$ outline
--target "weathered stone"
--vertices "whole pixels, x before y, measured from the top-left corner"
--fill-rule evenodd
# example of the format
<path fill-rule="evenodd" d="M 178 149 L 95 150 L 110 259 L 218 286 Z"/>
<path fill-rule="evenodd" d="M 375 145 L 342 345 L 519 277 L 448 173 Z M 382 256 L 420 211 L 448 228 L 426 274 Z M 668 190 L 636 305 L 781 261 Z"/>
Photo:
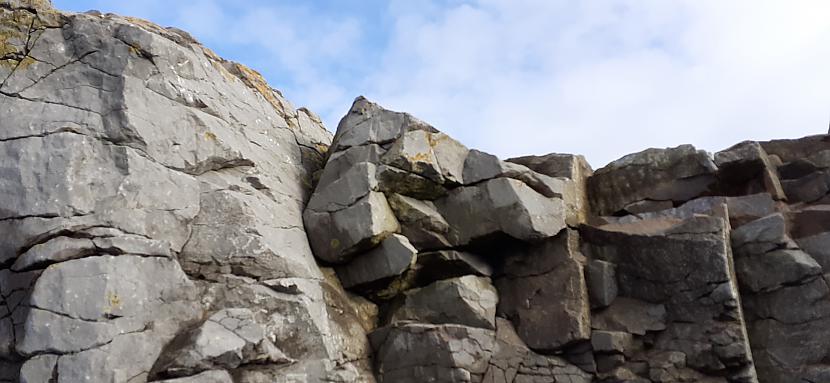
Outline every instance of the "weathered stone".
<path fill-rule="evenodd" d="M 737 257 L 735 261 L 736 273 L 740 276 L 739 281 L 741 286 L 751 292 L 757 292 L 773 290 L 783 286 L 795 284 L 808 278 L 817 276 L 822 274 L 822 268 L 810 255 L 799 250 L 776 250 L 761 255 Z"/>
<path fill-rule="evenodd" d="M 503 273 L 495 282 L 500 294 L 499 312 L 513 322 L 519 335 L 532 350 L 553 351 L 574 342 L 590 339 L 590 320 L 588 294 L 583 272 L 584 257 L 579 251 L 578 235 L 573 230 L 565 230 L 554 238 L 506 257 Z M 551 321 L 558 324 L 550 327 Z"/>
<path fill-rule="evenodd" d="M 58 355 L 43 354 L 33 357 L 25 362 L 20 369 L 20 375 L 19 379 L 20 383 L 36 383 L 53 381 L 56 377 L 57 369 Z"/>
<path fill-rule="evenodd" d="M 599 215 L 612 215 L 632 203 L 645 200 L 684 202 L 707 193 L 714 185 L 716 180 L 715 173 L 717 169 L 713 161 L 705 151 L 699 151 L 689 144 L 674 148 L 666 149 L 650 149 L 623 157 L 594 172 L 587 182 L 591 208 Z"/>
<path fill-rule="evenodd" d="M 351 147 L 369 144 L 383 144 L 392 142 L 401 137 L 404 133 L 416 130 L 422 130 L 432 133 L 437 133 L 436 129 L 408 114 L 386 110 L 362 97 L 358 97 L 347 114 L 343 118 L 339 124 L 331 146 L 333 151 L 337 152 Z"/>
<path fill-rule="evenodd" d="M 558 382 L 587 383 L 591 381 L 591 376 L 579 368 L 556 356 L 545 356 L 536 354 L 526 347 L 513 328 L 510 322 L 502 318 L 496 318 L 496 333 L 497 351 L 493 353 L 489 361 L 489 365 L 482 381 L 483 383 L 532 382 Z"/>
<path fill-rule="evenodd" d="M 386 165 L 379 165 L 377 169 L 377 177 L 380 190 L 386 193 L 397 193 L 423 200 L 434 200 L 446 195 L 447 191 L 439 184 L 417 174 Z"/>
<path fill-rule="evenodd" d="M 167 351 L 175 355 L 171 361 L 161 361 L 161 367 L 156 366 L 167 374 L 177 376 L 189 376 L 203 371 L 215 369 L 234 369 L 245 363 L 263 363 L 282 364 L 292 362 L 271 341 L 266 338 L 265 328 L 256 322 L 252 311 L 246 308 L 222 309 L 213 314 L 184 340 L 174 352 Z"/>
<path fill-rule="evenodd" d="M 231 376 L 227 371 L 221 370 L 210 370 L 191 376 L 179 378 L 169 379 L 154 381 L 156 383 L 233 383 L 233 380 Z"/>
<path fill-rule="evenodd" d="M 554 236 L 565 226 L 564 217 L 564 204 L 562 200 L 545 198 L 520 181 L 506 178 L 497 178 L 473 186 L 461 187 L 451 190 L 448 196 L 435 202 L 438 209 L 450 225 L 450 242 L 459 245 L 469 244 L 475 240 L 501 234 L 522 240 L 538 240 Z"/>
<path fill-rule="evenodd" d="M 800 178 L 793 180 L 788 180 L 781 182 L 785 192 L 788 197 L 789 202 L 819 203 L 820 202 L 827 203 L 827 196 L 830 191 L 830 170 L 823 170 L 814 172 Z"/>
<path fill-rule="evenodd" d="M 464 252 L 446 250 L 441 251 L 422 253 L 418 255 L 415 267 L 416 271 L 416 284 L 422 286 L 438 280 L 447 279 L 469 275 L 475 275 L 485 277 L 490 277 L 493 273 L 492 267 L 489 264 L 479 257 L 473 254 Z"/>
<path fill-rule="evenodd" d="M 433 152 L 437 161 L 440 166 L 445 183 L 449 185 L 459 185 L 463 183 L 463 178 L 464 166 L 469 150 L 462 144 L 442 132 L 430 134 L 430 142 L 433 148 Z"/>
<path fill-rule="evenodd" d="M 758 142 L 750 141 L 745 141 L 723 151 L 716 153 L 714 157 L 715 162 L 719 169 L 718 174 L 721 193 L 728 196 L 752 194 L 765 192 L 777 200 L 787 199 L 778 177 L 776 169 L 771 162 L 762 146 Z"/>
<path fill-rule="evenodd" d="M 327 262 L 338 263 L 348 262 L 357 253 L 372 247 L 380 242 L 391 234 L 398 231 L 400 227 L 384 195 L 378 192 L 369 192 L 367 195 L 348 207 L 334 212 L 318 212 L 311 210 L 306 210 L 304 217 L 311 245 L 315 256 Z"/>
<path fill-rule="evenodd" d="M 365 162 L 376 164 L 380 163 L 380 158 L 386 151 L 378 145 L 374 144 L 368 145 L 356 146 L 338 152 L 332 153 L 326 162 L 319 180 L 316 189 L 324 190 L 333 182 L 339 179 L 358 163 Z"/>
<path fill-rule="evenodd" d="M 343 287 L 350 288 L 367 287 L 368 285 L 381 283 L 402 274 L 415 263 L 417 251 L 409 242 L 407 238 L 397 234 L 393 234 L 384 240 L 375 248 L 366 253 L 360 255 L 346 265 L 335 267 Z"/>
<path fill-rule="evenodd" d="M 684 219 L 691 218 L 697 215 L 707 215 L 719 217 L 724 215 L 723 206 L 726 206 L 726 213 L 733 228 L 739 227 L 746 223 L 772 214 L 777 211 L 776 203 L 767 192 L 745 196 L 729 197 L 700 197 L 687 202 L 678 207 L 659 211 L 645 212 L 617 218 L 611 217 L 604 217 L 605 220 L 621 223 L 628 223 L 652 219 L 669 218 Z"/>
<path fill-rule="evenodd" d="M 587 178 L 592 175 L 593 171 L 584 157 L 580 155 L 564 154 L 555 154 L 540 156 L 528 156 L 509 159 L 507 161 L 523 165 L 538 173 L 555 178 L 566 179 L 564 187 L 564 200 L 570 212 L 568 216 L 568 224 L 574 227 L 586 222 L 589 214 L 587 184 Z"/>
<path fill-rule="evenodd" d="M 444 184 L 443 174 L 433 150 L 430 133 L 423 130 L 414 130 L 403 133 L 403 135 L 395 141 L 381 159 L 382 163 L 410 172 L 414 173 L 428 179 L 438 184 Z"/>
<path fill-rule="evenodd" d="M 599 330 L 622 331 L 643 337 L 650 346 L 633 356 L 647 359 L 662 352 L 677 352 L 686 355 L 689 362 L 667 376 L 678 376 L 695 381 L 713 378 L 740 381 L 754 381 L 749 341 L 744 331 L 745 322 L 739 304 L 736 280 L 733 276 L 727 225 L 722 218 L 696 216 L 688 219 L 663 218 L 624 223 L 608 224 L 598 227 L 583 226 L 581 232 L 588 245 L 587 250 L 592 258 L 613 262 L 616 266 L 619 295 L 609 307 L 594 312 L 591 319 L 592 328 Z M 622 368 L 629 369 L 628 361 Z"/>
<path fill-rule="evenodd" d="M 614 331 L 621 331 L 638 335 L 644 335 L 649 331 L 661 331 L 666 329 L 666 308 L 662 305 L 651 304 L 630 298 L 620 297 L 611 305 L 607 308 L 596 313 L 592 318 L 592 327 L 599 330 Z"/>
<path fill-rule="evenodd" d="M 425 287 L 408 291 L 404 295 L 404 301 L 401 307 L 397 308 L 392 315 L 391 322 L 404 321 L 410 320 L 423 323 L 442 324 L 458 324 L 495 330 L 495 319 L 498 296 L 496 290 L 490 283 L 489 279 L 475 276 L 466 276 L 458 278 L 437 281 Z"/>
<path fill-rule="evenodd" d="M 80 258 L 94 254 L 97 248 L 91 239 L 85 238 L 57 237 L 48 241 L 34 245 L 24 253 L 20 255 L 12 266 L 12 270 L 17 271 L 23 271 L 43 267 L 49 264 Z"/>
<path fill-rule="evenodd" d="M 630 349 L 633 338 L 631 334 L 626 332 L 596 330 L 592 332 L 591 339 L 591 344 L 594 351 L 601 352 L 610 352 L 623 354 Z"/>
<path fill-rule="evenodd" d="M 449 225 L 437 210 L 434 204 L 430 201 L 421 201 L 398 194 L 393 194 L 388 197 L 388 201 L 390 206 L 394 212 L 401 226 L 401 233 L 406 236 L 415 247 L 420 250 L 424 250 L 445 248 L 450 246 L 446 236 L 449 231 Z"/>
<path fill-rule="evenodd" d="M 618 288 L 616 278 L 615 265 L 609 262 L 598 260 L 592 260 L 588 262 L 586 270 L 586 279 L 588 291 L 592 308 L 600 308 L 609 306 L 617 296 L 618 292 Z"/>
<path fill-rule="evenodd" d="M 346 171 L 340 177 L 326 185 L 326 187 L 317 189 L 307 204 L 306 209 L 321 212 L 333 212 L 347 208 L 371 192 L 378 190 L 376 175 L 376 168 L 374 164 L 369 162 L 361 162 L 355 164 Z"/>
<path fill-rule="evenodd" d="M 788 236 L 786 219 L 782 214 L 777 213 L 756 220 L 742 226 L 733 231 L 731 235 L 732 245 L 737 253 L 760 254 L 776 248 L 787 246 L 791 241 Z"/>
<path fill-rule="evenodd" d="M 489 366 L 490 359 L 497 347 L 494 332 L 489 330 L 450 324 L 441 325 L 413 324 L 405 323 L 382 328 L 370 334 L 370 340 L 377 356 L 375 363 L 379 382 L 412 383 L 429 382 L 444 383 L 481 381 Z"/>

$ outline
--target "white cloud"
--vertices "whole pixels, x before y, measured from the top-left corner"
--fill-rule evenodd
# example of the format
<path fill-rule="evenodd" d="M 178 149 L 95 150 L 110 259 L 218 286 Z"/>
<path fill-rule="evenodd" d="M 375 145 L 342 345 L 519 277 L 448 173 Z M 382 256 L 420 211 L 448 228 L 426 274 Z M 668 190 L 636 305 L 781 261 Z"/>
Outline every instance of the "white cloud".
<path fill-rule="evenodd" d="M 421 13 L 409 6 L 390 7 L 396 28 L 379 70 L 365 83 L 369 95 L 390 106 L 410 111 L 473 146 L 505 156 L 556 151 L 584 153 L 596 167 L 625 154 L 649 147 L 667 147 L 689 142 L 708 150 L 718 150 L 742 140 L 800 136 L 825 132 L 830 111 L 830 26 L 823 18 L 830 10 L 830 3 L 801 1 L 788 3 L 773 1 L 615 1 L 589 2 L 484 0 Z"/>
<path fill-rule="evenodd" d="M 532 0 L 399 0 L 344 3 L 249 0 L 245 2 L 145 0 L 98 0 L 102 9 L 137 15 L 184 28 L 224 55 L 260 70 L 297 105 L 306 105 L 321 115 L 332 130 L 355 96 L 363 94 L 391 108 L 411 112 L 472 146 L 504 156 L 553 152 L 583 153 L 596 168 L 625 154 L 649 147 L 664 147 L 690 143 L 713 152 L 745 139 L 793 137 L 826 132 L 830 111 L 830 24 L 825 20 L 830 11 L 830 3 L 823 0 L 778 1 L 774 0 L 600 0 L 596 1 Z"/>

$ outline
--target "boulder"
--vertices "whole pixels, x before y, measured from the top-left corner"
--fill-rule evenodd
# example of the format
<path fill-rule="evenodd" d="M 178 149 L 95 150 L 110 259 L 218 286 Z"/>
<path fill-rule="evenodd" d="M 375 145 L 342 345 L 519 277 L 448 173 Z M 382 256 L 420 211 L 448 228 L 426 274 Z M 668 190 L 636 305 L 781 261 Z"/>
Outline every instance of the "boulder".
<path fill-rule="evenodd" d="M 259 363 L 283 364 L 293 362 L 266 337 L 265 328 L 255 320 L 253 312 L 246 308 L 231 308 L 221 310 L 215 313 L 176 345 L 175 357 L 167 361 L 160 361 L 156 368 L 172 376 L 190 376 L 204 371 L 218 369 L 235 369 L 242 364 Z"/>
<path fill-rule="evenodd" d="M 763 147 L 758 142 L 750 141 L 745 141 L 713 155 L 715 163 L 718 167 L 718 174 L 721 193 L 728 196 L 761 193 L 768 193 L 776 200 L 787 199 L 779 179 L 776 168 L 772 163 Z"/>
<path fill-rule="evenodd" d="M 401 234 L 407 237 L 418 250 L 425 250 L 446 248 L 450 246 L 449 242 L 446 237 L 450 229 L 449 225 L 431 201 L 423 201 L 397 194 L 393 194 L 388 197 L 388 202 L 401 226 Z"/>
<path fill-rule="evenodd" d="M 420 286 L 428 284 L 435 281 L 470 275 L 474 275 L 484 277 L 489 277 L 493 275 L 493 269 L 487 262 L 477 255 L 470 253 L 451 250 L 419 253 L 415 268 L 416 272 L 415 283 Z"/>
<path fill-rule="evenodd" d="M 799 284 L 806 279 L 822 275 L 823 268 L 808 254 L 799 250 L 785 250 L 775 250 L 761 255 L 737 257 L 735 261 L 736 272 L 741 286 L 751 292 L 759 292 L 773 290 L 788 285 Z"/>
<path fill-rule="evenodd" d="M 499 313 L 512 321 L 519 335 L 531 349 L 549 352 L 557 350 L 572 343 L 590 338 L 590 306 L 586 284 L 583 272 L 584 257 L 579 251 L 579 241 L 577 233 L 571 230 L 565 230 L 555 237 L 506 257 L 502 275 L 495 280 L 500 296 Z M 551 326 L 552 321 L 558 325 Z"/>
<path fill-rule="evenodd" d="M 349 261 L 358 253 L 373 247 L 393 233 L 397 232 L 400 226 L 383 193 L 377 192 L 370 192 L 365 196 L 358 200 L 352 205 L 346 208 L 332 212 L 318 212 L 308 209 L 304 213 L 304 221 L 308 231 L 309 240 L 315 256 L 327 262 L 342 264 Z"/>
<path fill-rule="evenodd" d="M 671 201 L 678 204 L 708 193 L 715 186 L 717 166 L 706 152 L 697 150 L 692 145 L 683 145 L 675 148 L 663 149 L 650 149 L 623 157 L 594 172 L 587 182 L 590 205 L 596 215 L 613 215 L 633 203 L 646 200 L 657 201 Z"/>
<path fill-rule="evenodd" d="M 386 144 L 395 141 L 405 133 L 417 130 L 422 130 L 432 133 L 438 133 L 435 129 L 429 125 L 408 114 L 387 110 L 363 97 L 359 97 L 354 100 L 351 108 L 339 123 L 330 150 L 338 152 L 352 147 L 371 144 Z"/>
<path fill-rule="evenodd" d="M 394 277 L 399 276 L 412 267 L 416 260 L 417 252 L 405 236 L 394 234 L 384 240 L 375 248 L 355 258 L 348 264 L 336 267 L 337 275 L 345 288 L 368 288 L 372 285 L 376 286 L 381 285 Z"/>
<path fill-rule="evenodd" d="M 437 324 L 458 324 L 495 330 L 495 319 L 498 296 L 496 290 L 491 284 L 488 278 L 472 276 L 465 276 L 457 278 L 437 281 L 425 287 L 407 291 L 404 295 L 402 305 L 393 312 L 390 322 L 409 321 Z"/>
<path fill-rule="evenodd" d="M 516 239 L 528 241 L 538 240 L 554 236 L 565 226 L 564 217 L 564 202 L 560 199 L 552 199 L 544 197 L 520 181 L 507 178 L 497 178 L 472 186 L 459 187 L 450 191 L 447 197 L 435 201 L 439 211 L 450 225 L 450 242 L 455 245 L 468 245 L 477 240 L 499 235 L 506 235 Z"/>
<path fill-rule="evenodd" d="M 612 304 L 618 293 L 618 288 L 616 278 L 616 266 L 612 263 L 600 260 L 592 260 L 588 262 L 586 269 L 586 282 L 592 308 L 599 308 L 606 307 Z"/>
<path fill-rule="evenodd" d="M 666 329 L 666 310 L 665 306 L 657 304 L 651 304 L 634 299 L 620 297 L 612 304 L 607 308 L 595 313 L 592 318 L 592 327 L 602 331 L 613 331 L 639 335 L 644 335 L 649 331 L 661 331 Z"/>
<path fill-rule="evenodd" d="M 444 184 L 443 174 L 433 150 L 431 142 L 431 133 L 423 130 L 414 130 L 403 133 L 403 135 L 395 141 L 381 159 L 381 163 L 409 172 L 414 173 L 430 180 L 438 184 Z"/>
<path fill-rule="evenodd" d="M 369 335 L 376 356 L 375 365 L 378 382 L 412 383 L 429 382 L 443 383 L 480 381 L 489 367 L 489 362 L 497 346 L 493 330 L 484 329 L 451 324 L 438 325 L 409 323 L 403 323 L 379 329 Z"/>

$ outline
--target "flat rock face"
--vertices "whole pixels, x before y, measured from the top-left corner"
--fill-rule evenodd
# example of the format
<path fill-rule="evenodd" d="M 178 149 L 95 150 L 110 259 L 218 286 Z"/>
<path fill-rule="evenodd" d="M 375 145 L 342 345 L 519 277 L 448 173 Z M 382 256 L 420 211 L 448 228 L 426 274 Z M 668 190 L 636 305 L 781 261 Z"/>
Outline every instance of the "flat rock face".
<path fill-rule="evenodd" d="M 116 15 L 61 13 L 44 0 L 0 0 L 0 382 L 218 383 L 377 382 L 517 383 L 662 382 L 752 383 L 830 382 L 830 135 L 739 144 L 711 155 L 688 145 L 630 154 L 594 172 L 582 156 L 566 154 L 518 157 L 506 161 L 464 145 L 417 118 L 358 97 L 331 136 L 311 111 L 295 108 L 251 69 L 222 59 L 182 31 Z"/>

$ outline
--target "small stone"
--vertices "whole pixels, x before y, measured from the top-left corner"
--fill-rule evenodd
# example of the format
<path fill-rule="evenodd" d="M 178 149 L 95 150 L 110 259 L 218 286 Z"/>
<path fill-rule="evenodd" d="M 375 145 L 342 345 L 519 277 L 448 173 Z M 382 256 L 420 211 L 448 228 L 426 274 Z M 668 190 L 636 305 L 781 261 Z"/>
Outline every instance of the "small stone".
<path fill-rule="evenodd" d="M 415 263 L 417 252 L 405 236 L 394 234 L 384 240 L 375 248 L 354 258 L 351 262 L 345 265 L 336 267 L 337 275 L 345 288 L 367 287 L 367 285 L 381 283 L 391 278 L 401 275 Z"/>

